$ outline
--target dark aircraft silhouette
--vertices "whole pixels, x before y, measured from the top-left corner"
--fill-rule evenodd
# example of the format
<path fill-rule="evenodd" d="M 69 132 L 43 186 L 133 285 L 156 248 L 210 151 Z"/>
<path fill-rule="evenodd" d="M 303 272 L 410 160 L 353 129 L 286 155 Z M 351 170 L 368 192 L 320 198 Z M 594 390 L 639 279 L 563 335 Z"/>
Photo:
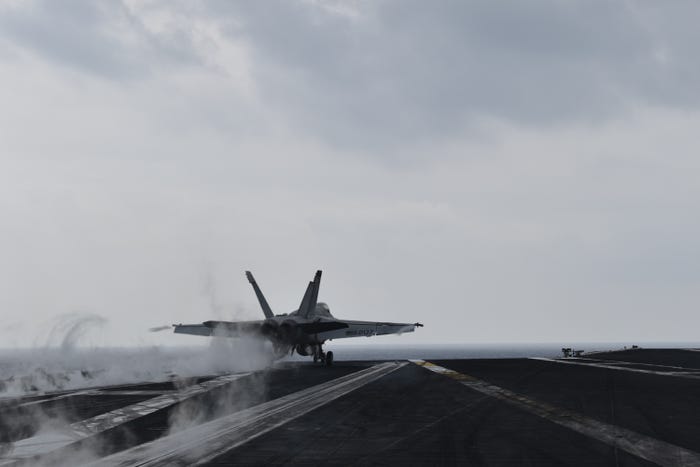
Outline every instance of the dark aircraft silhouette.
<path fill-rule="evenodd" d="M 416 327 L 423 327 L 420 323 L 399 323 L 345 320 L 341 320 L 332 316 L 327 305 L 317 301 L 322 271 L 318 269 L 313 280 L 308 286 L 298 309 L 290 313 L 274 315 L 267 301 L 251 273 L 246 270 L 246 275 L 254 290 L 265 316 L 264 320 L 230 322 L 231 321 L 206 321 L 200 324 L 174 324 L 174 333 L 192 334 L 196 335 L 233 337 L 250 336 L 260 337 L 270 340 L 277 358 L 295 351 L 300 355 L 313 357 L 315 363 L 319 361 L 329 366 L 333 363 L 333 351 L 324 352 L 322 347 L 326 340 L 355 337 L 366 337 L 378 335 L 397 334 L 414 331 Z"/>

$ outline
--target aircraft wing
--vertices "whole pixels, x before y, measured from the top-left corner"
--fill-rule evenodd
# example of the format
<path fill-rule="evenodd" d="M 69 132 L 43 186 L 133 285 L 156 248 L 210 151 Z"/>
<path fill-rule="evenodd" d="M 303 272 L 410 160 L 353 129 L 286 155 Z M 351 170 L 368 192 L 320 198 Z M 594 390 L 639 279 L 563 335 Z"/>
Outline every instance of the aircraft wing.
<path fill-rule="evenodd" d="M 377 335 L 400 334 L 407 332 L 414 332 L 415 328 L 424 326 L 420 323 L 403 323 L 381 322 L 365 321 L 343 320 L 338 320 L 335 322 L 343 327 L 338 326 L 338 329 L 329 330 L 318 333 L 318 337 L 324 339 L 334 339 L 356 337 L 368 337 Z"/>
<path fill-rule="evenodd" d="M 368 337 L 377 335 L 398 334 L 414 331 L 416 327 L 423 327 L 421 323 L 401 323 L 343 320 L 333 320 L 295 323 L 302 332 L 308 335 L 314 335 L 323 340 L 356 337 Z M 277 331 L 264 320 L 256 321 L 242 321 L 238 322 L 222 321 L 207 321 L 200 324 L 180 324 L 174 325 L 174 333 L 207 336 L 236 337 L 247 336 L 264 336 L 269 337 L 274 336 Z"/>
<path fill-rule="evenodd" d="M 254 321 L 242 321 L 238 322 L 220 321 L 207 321 L 200 324 L 179 324 L 173 325 L 175 333 L 209 336 L 235 337 L 255 335 L 260 335 L 264 321 L 260 320 Z"/>
<path fill-rule="evenodd" d="M 243 321 L 239 322 L 221 321 L 209 321 L 199 324 L 181 324 L 173 325 L 175 333 L 209 336 L 236 337 L 255 335 L 268 335 L 274 332 L 272 327 L 263 320 L 258 321 Z M 308 322 L 296 323 L 299 329 L 306 334 L 318 334 L 330 331 L 347 328 L 347 324 L 336 321 L 327 321 L 325 322 L 318 321 L 314 322 Z"/>

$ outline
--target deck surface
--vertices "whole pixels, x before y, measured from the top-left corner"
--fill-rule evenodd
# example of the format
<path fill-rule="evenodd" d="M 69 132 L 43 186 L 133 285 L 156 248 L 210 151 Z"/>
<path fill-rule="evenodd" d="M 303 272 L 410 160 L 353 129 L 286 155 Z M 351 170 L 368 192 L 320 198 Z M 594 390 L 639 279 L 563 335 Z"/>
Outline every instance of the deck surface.
<path fill-rule="evenodd" d="M 0 465 L 193 465 L 384 465 L 700 465 L 700 352 L 677 349 L 633 350 L 590 354 L 578 359 L 488 359 L 370 362 L 337 362 L 331 369 L 307 363 L 286 363 L 264 371 L 231 375 L 207 375 L 197 379 L 84 389 L 0 400 Z"/>

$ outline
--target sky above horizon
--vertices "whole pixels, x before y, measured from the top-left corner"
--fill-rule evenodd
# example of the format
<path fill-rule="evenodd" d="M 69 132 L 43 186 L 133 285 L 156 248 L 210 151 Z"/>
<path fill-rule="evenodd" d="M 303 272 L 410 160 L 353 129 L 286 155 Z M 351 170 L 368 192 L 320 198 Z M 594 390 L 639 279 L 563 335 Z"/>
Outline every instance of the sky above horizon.
<path fill-rule="evenodd" d="M 4 347 L 44 345 L 75 320 L 84 319 L 82 343 L 105 345 L 194 344 L 202 338 L 146 331 L 149 327 L 211 319 L 259 319 L 262 315 L 243 273 L 252 270 L 275 312 L 293 311 L 317 268 L 325 271 L 319 296 L 338 318 L 425 323 L 416 333 L 357 343 L 619 342 L 698 341 L 700 274 L 700 159 L 697 153 L 700 118 L 700 62 L 696 57 L 700 4 L 692 2 L 534 0 L 529 2 L 453 1 L 139 1 L 36 0 L 0 2 L 0 339 Z"/>

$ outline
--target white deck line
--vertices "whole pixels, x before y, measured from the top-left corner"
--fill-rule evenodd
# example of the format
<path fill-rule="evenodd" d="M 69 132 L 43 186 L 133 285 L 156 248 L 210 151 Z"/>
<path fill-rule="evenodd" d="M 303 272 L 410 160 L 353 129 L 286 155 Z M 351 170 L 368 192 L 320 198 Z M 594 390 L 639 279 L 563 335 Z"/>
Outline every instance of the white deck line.
<path fill-rule="evenodd" d="M 408 363 L 406 362 L 389 362 L 375 365 L 369 368 L 297 392 L 182 431 L 107 457 L 90 464 L 93 467 L 155 466 L 190 465 L 200 465 L 209 461 L 216 457 L 282 425 L 386 375 Z"/>
<path fill-rule="evenodd" d="M 587 362 L 579 361 L 572 359 L 557 359 L 541 357 L 531 357 L 530 359 L 564 364 L 595 367 L 621 371 L 665 376 L 680 377 L 690 379 L 700 379 L 700 375 L 697 374 L 700 370 L 695 369 L 695 370 L 688 369 L 688 371 L 669 371 L 651 370 L 613 365 L 607 363 Z"/>
<path fill-rule="evenodd" d="M 0 466 L 7 466 L 35 456 L 45 454 L 80 440 L 135 419 L 149 414 L 189 398 L 229 383 L 252 373 L 242 373 L 238 374 L 221 376 L 202 383 L 190 386 L 179 392 L 171 392 L 134 404 L 101 414 L 91 418 L 71 424 L 63 432 L 39 435 L 19 440 L 13 443 L 12 448 L 0 458 Z"/>
<path fill-rule="evenodd" d="M 177 392 L 176 390 L 122 390 L 104 391 L 93 389 L 88 390 L 80 390 L 70 393 L 63 394 L 48 398 L 31 401 L 19 404 L 14 407 L 27 407 L 35 405 L 40 405 L 45 403 L 78 396 L 158 396 L 166 394 L 173 394 Z"/>
<path fill-rule="evenodd" d="M 17 405 L 16 407 L 27 407 L 35 405 L 40 405 L 44 403 L 51 402 L 72 397 L 79 396 L 96 394 L 99 392 L 92 390 L 77 390 L 74 392 L 57 395 L 52 397 L 25 402 Z"/>
<path fill-rule="evenodd" d="M 700 454 L 695 452 L 627 429 L 595 420 L 572 411 L 547 404 L 478 379 L 422 360 L 410 360 L 431 371 L 445 375 L 458 381 L 469 388 L 508 403 L 528 412 L 619 449 L 646 460 L 664 466 L 700 466 Z"/>
<path fill-rule="evenodd" d="M 75 395 L 79 392 L 89 392 L 94 391 L 111 392 L 112 389 L 117 390 L 121 388 L 129 388 L 133 389 L 142 386 L 149 386 L 154 384 L 165 383 L 175 381 L 172 379 L 170 380 L 160 380 L 146 381 L 138 383 L 128 383 L 114 384 L 103 386 L 90 386 L 78 388 L 56 390 L 52 391 L 39 391 L 0 397 L 0 403 L 18 401 L 25 398 L 50 396 L 51 397 L 63 396 L 68 397 Z M 214 378 L 214 375 L 203 375 L 199 378 L 206 377 Z"/>
<path fill-rule="evenodd" d="M 620 360 L 600 359 L 588 357 L 582 357 L 582 359 L 587 360 L 594 360 L 595 362 L 606 363 L 623 366 L 630 365 L 635 365 L 652 367 L 663 368 L 667 368 L 675 370 L 680 370 L 688 372 L 700 372 L 700 368 L 693 368 L 689 367 L 677 366 L 658 364 L 639 362 L 628 362 Z M 578 359 L 574 357 L 571 359 L 575 360 Z"/>

